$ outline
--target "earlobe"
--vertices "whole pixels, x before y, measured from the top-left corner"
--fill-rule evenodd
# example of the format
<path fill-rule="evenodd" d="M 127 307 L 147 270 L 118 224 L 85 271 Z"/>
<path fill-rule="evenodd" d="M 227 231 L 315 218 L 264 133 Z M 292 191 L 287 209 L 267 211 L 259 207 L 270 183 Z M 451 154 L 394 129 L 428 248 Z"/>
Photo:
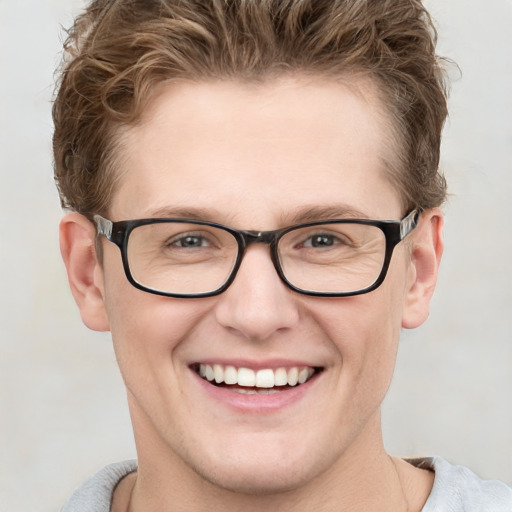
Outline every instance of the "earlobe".
<path fill-rule="evenodd" d="M 430 307 L 430 302 L 434 292 L 437 280 L 439 266 L 443 250 L 443 214 L 437 207 L 423 213 L 419 224 L 413 234 L 408 278 L 402 322 L 402 327 L 409 329 L 418 327 L 428 318 Z"/>
<path fill-rule="evenodd" d="M 73 212 L 65 215 L 60 224 L 59 232 L 61 253 L 66 267 L 69 283 L 72 293 L 79 308 L 82 319 L 86 326 L 93 330 L 102 331 L 109 331 L 109 324 L 105 306 L 103 292 L 103 272 L 100 264 L 97 259 L 95 247 L 96 232 L 94 227 L 88 219 L 81 215 Z"/>

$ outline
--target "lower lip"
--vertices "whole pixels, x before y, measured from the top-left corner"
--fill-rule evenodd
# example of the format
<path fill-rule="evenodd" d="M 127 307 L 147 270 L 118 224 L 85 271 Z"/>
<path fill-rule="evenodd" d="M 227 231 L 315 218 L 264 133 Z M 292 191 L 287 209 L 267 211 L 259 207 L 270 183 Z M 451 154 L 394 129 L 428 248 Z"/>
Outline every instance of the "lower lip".
<path fill-rule="evenodd" d="M 278 393 L 268 394 L 245 394 L 236 392 L 229 388 L 213 385 L 198 375 L 195 371 L 191 370 L 201 389 L 205 392 L 213 399 L 224 404 L 232 409 L 249 413 L 271 413 L 292 405 L 302 400 L 312 389 L 318 380 L 319 374 L 315 374 L 312 378 L 305 383 Z"/>

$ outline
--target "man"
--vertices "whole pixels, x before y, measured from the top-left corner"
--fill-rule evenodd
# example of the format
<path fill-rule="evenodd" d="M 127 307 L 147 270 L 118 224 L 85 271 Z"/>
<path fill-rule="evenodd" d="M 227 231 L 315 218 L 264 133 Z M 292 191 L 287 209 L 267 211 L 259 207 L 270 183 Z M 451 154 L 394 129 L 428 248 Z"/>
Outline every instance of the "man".
<path fill-rule="evenodd" d="M 55 171 L 63 205 L 70 210 L 61 223 L 61 247 L 72 291 L 88 328 L 110 332 L 127 391 L 139 461 L 111 465 L 82 486 L 65 507 L 64 511 L 173 511 L 234 510 L 402 511 L 511 510 L 512 490 L 498 482 L 483 482 L 465 468 L 453 467 L 440 458 L 405 462 L 387 455 L 382 442 L 380 407 L 392 377 L 400 330 L 420 326 L 427 317 L 442 252 L 444 178 L 438 173 L 440 134 L 446 115 L 446 97 L 431 22 L 420 1 L 223 0 L 93 1 L 71 30 L 54 113 Z"/>

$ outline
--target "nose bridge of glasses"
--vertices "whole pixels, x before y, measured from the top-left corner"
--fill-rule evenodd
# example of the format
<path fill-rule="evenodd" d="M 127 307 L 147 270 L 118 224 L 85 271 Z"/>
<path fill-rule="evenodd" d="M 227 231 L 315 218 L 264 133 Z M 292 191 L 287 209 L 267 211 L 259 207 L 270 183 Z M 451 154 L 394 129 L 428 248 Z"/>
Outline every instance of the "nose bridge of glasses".
<path fill-rule="evenodd" d="M 238 263 L 231 278 L 234 279 L 245 256 L 245 252 L 248 247 L 253 244 L 263 244 L 269 246 L 270 259 L 275 270 L 280 279 L 286 284 L 289 285 L 284 278 L 280 267 L 279 258 L 277 254 L 277 242 L 283 230 L 267 231 L 246 230 L 237 232 L 243 244 L 238 246 L 240 251 Z"/>
<path fill-rule="evenodd" d="M 281 276 L 281 271 L 279 267 L 279 259 L 276 252 L 277 242 L 282 231 L 283 230 L 267 231 L 244 230 L 246 231 L 238 231 L 243 241 L 243 247 L 241 256 L 241 260 L 244 256 L 245 252 L 249 245 L 256 244 L 258 243 L 268 245 L 270 250 L 270 257 L 275 268 L 279 276 Z"/>
<path fill-rule="evenodd" d="M 275 243 L 278 233 L 277 231 L 260 231 L 249 230 L 241 232 L 244 242 L 245 246 L 255 243 L 263 243 L 271 246 Z"/>

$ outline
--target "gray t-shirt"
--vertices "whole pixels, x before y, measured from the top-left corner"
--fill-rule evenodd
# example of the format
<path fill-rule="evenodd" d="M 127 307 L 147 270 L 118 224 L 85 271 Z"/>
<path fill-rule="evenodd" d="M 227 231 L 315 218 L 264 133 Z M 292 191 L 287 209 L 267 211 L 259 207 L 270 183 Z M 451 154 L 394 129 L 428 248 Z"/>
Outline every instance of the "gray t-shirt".
<path fill-rule="evenodd" d="M 411 464 L 424 469 L 429 469 L 435 472 L 435 477 L 432 491 L 422 512 L 512 512 L 512 488 L 497 480 L 483 480 L 465 467 L 452 465 L 440 457 L 408 460 Z M 121 479 L 137 469 L 136 461 L 126 461 L 108 466 L 90 478 L 80 487 L 76 491 L 60 512 L 110 512 L 112 497 L 115 488 Z"/>

